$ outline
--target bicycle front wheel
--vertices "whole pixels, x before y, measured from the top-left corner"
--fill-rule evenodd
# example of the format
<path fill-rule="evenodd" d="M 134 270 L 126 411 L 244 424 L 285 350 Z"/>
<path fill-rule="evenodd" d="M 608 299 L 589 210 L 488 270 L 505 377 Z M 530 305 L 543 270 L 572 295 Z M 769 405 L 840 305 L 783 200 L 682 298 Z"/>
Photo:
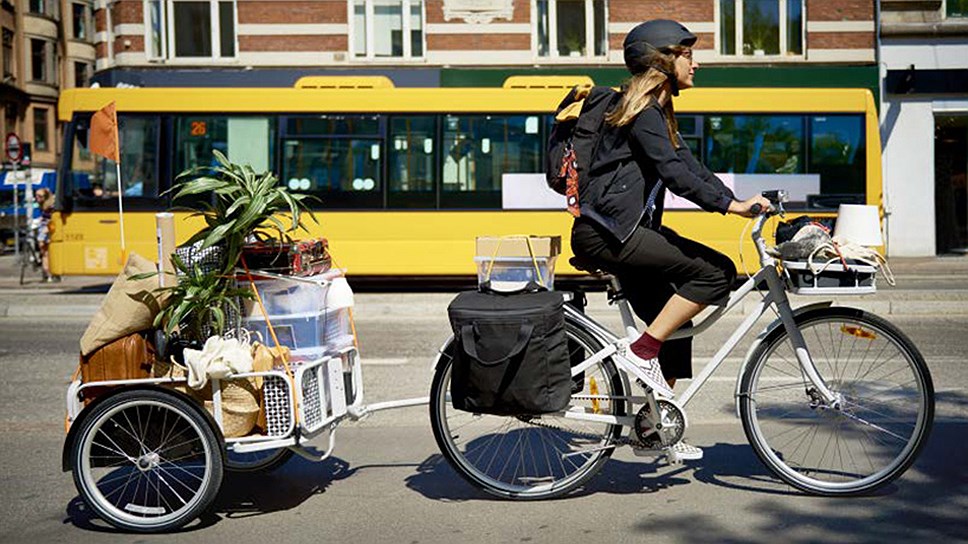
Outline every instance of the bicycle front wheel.
<path fill-rule="evenodd" d="M 524 500 L 558 497 L 578 488 L 594 475 L 609 457 L 621 432 L 621 425 L 572 419 L 556 414 L 533 416 L 499 416 L 469 413 L 453 408 L 449 393 L 455 344 L 452 337 L 438 357 L 430 398 L 430 413 L 433 432 L 442 454 L 462 477 L 476 487 L 499 497 Z M 574 378 L 576 392 L 567 410 L 606 415 L 625 415 L 624 383 L 610 359 L 605 359 Z M 566 330 L 572 361 L 580 361 L 603 348 L 598 342 L 568 322 Z"/>
<path fill-rule="evenodd" d="M 741 383 L 740 413 L 746 435 L 760 459 L 783 481 L 801 490 L 824 496 L 855 495 L 871 492 L 900 476 L 913 462 L 927 440 L 934 414 L 934 395 L 931 377 L 921 354 L 902 332 L 885 320 L 861 310 L 846 308 L 821 308 L 797 316 L 797 323 L 819 374 L 839 402 L 827 405 L 815 392 L 812 384 L 802 371 L 787 332 L 781 327 L 774 331 L 752 353 Z"/>

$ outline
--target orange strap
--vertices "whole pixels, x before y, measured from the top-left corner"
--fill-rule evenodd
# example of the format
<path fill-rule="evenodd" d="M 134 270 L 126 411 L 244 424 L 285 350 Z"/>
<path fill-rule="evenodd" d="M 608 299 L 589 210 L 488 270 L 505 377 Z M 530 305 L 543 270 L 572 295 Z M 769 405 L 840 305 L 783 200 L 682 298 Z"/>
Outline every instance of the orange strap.
<path fill-rule="evenodd" d="M 261 296 L 243 256 L 240 255 L 240 259 L 251 287 L 255 295 L 258 304 L 266 321 L 267 327 L 275 345 L 281 356 L 283 352 L 274 329 L 269 318 L 269 315 L 265 307 Z M 299 393 L 297 390 L 294 377 L 294 373 L 288 364 L 286 357 L 282 356 L 282 362 L 287 374 L 292 389 L 295 402 L 295 412 L 297 423 L 299 419 Z"/>

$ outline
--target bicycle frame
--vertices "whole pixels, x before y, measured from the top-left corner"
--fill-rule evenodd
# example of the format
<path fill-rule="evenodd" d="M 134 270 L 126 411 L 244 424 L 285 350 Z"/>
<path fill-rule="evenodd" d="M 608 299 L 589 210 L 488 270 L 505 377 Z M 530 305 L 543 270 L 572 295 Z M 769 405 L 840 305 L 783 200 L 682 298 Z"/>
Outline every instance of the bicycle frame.
<path fill-rule="evenodd" d="M 777 271 L 775 259 L 767 254 L 765 241 L 761 238 L 761 230 L 768 216 L 762 215 L 757 218 L 751 234 L 760 258 L 761 268 L 736 291 L 732 293 L 726 305 L 715 309 L 696 325 L 680 329 L 671 335 L 670 339 L 693 337 L 707 330 L 724 315 L 734 308 L 761 283 L 765 282 L 768 288 L 754 309 L 733 332 L 729 338 L 692 381 L 689 387 L 677 400 L 680 405 L 686 406 L 737 345 L 746 335 L 768 308 L 774 307 L 779 318 L 759 336 L 758 341 L 776 326 L 784 326 L 789 336 L 802 370 L 824 402 L 835 406 L 840 396 L 830 391 L 817 371 L 795 320 L 796 312 L 791 307 L 784 283 Z M 611 357 L 618 367 L 626 373 L 635 376 L 638 370 L 636 366 L 622 355 L 620 348 L 624 341 L 586 315 L 571 307 L 565 305 L 566 316 L 606 346 L 572 369 L 572 375 L 576 376 L 601 360 Z M 617 300 L 624 327 L 630 337 L 638 334 L 628 301 L 621 294 L 621 287 L 617 279 L 612 276 L 611 285 L 614 292 L 619 294 Z M 608 422 L 627 425 L 627 418 L 566 411 L 564 418 Z M 739 381 L 749 362 L 748 355 L 740 367 L 736 388 L 736 399 L 740 394 Z M 828 301 L 818 305 L 830 305 Z M 818 304 L 807 306 L 812 309 Z"/>

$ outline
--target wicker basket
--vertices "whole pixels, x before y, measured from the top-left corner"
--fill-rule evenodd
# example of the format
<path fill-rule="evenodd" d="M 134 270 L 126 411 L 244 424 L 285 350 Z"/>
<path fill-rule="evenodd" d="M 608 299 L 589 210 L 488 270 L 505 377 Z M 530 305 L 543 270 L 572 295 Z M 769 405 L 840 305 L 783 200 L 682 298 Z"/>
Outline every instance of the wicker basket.
<path fill-rule="evenodd" d="M 254 383 L 254 377 L 245 379 L 229 379 L 220 381 L 222 415 L 222 435 L 229 438 L 244 436 L 249 434 L 255 426 L 261 410 L 260 405 L 260 390 Z M 189 389 L 186 383 L 177 383 L 173 388 L 190 396 L 203 405 L 208 412 L 214 416 L 215 412 L 211 389 L 209 385 L 199 390 Z M 158 377 L 170 377 L 178 379 L 186 377 L 186 371 L 182 366 L 171 362 L 156 362 L 153 369 L 153 376 Z"/>

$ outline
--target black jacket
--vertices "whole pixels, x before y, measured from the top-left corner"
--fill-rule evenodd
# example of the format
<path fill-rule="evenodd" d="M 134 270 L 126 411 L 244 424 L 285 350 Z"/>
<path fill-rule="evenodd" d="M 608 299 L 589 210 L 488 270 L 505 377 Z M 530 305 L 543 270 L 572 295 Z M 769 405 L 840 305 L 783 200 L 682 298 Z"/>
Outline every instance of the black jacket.
<path fill-rule="evenodd" d="M 661 106 L 653 102 L 638 115 L 634 122 L 622 127 L 614 127 L 605 123 L 598 151 L 593 161 L 588 182 L 579 195 L 582 214 L 606 227 L 620 241 L 625 242 L 640 223 L 655 230 L 660 227 L 666 187 L 674 193 L 695 203 L 705 210 L 726 213 L 730 202 L 735 199 L 733 192 L 694 158 L 688 147 L 679 135 L 679 149 L 673 148 Z M 646 205 L 654 193 L 654 207 Z"/>

